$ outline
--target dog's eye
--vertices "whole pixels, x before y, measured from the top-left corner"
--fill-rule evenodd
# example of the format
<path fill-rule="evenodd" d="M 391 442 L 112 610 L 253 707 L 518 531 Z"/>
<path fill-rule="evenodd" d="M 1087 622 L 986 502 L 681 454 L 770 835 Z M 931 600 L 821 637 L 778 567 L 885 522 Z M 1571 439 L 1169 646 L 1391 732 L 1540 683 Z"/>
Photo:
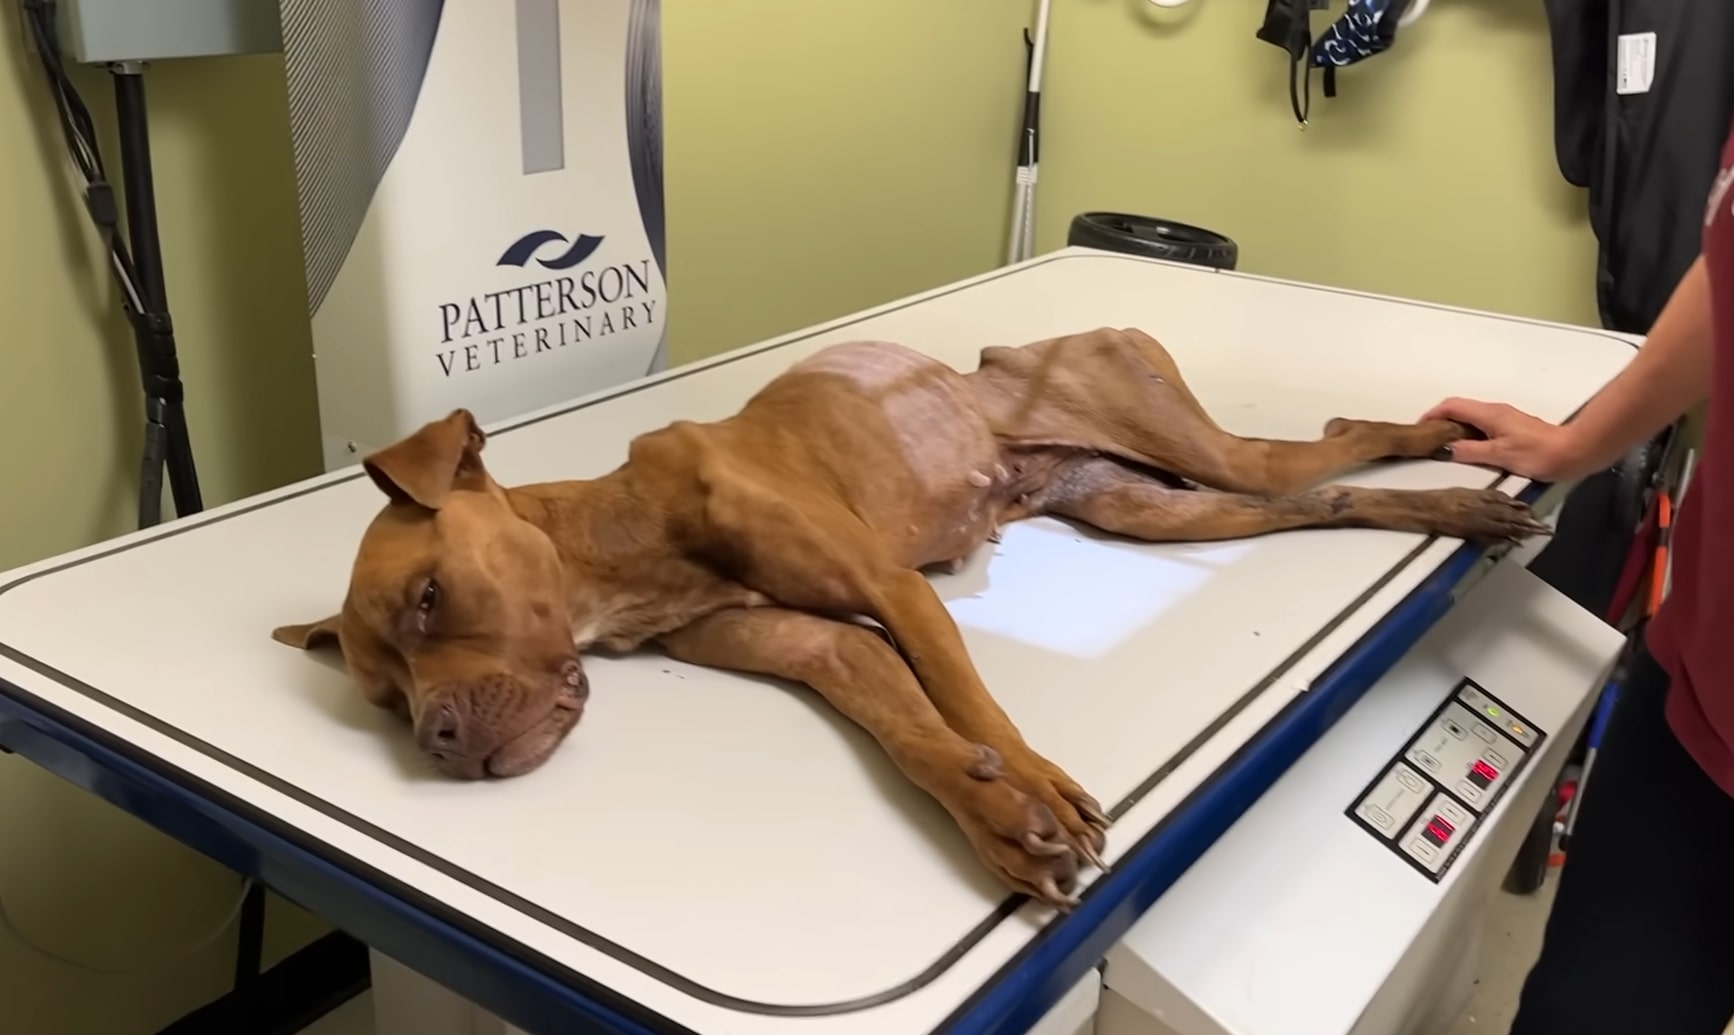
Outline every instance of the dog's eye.
<path fill-rule="evenodd" d="M 425 630 L 429 618 L 439 602 L 440 592 L 438 584 L 435 580 L 429 579 L 423 588 L 417 604 L 418 616 L 418 624 Z"/>

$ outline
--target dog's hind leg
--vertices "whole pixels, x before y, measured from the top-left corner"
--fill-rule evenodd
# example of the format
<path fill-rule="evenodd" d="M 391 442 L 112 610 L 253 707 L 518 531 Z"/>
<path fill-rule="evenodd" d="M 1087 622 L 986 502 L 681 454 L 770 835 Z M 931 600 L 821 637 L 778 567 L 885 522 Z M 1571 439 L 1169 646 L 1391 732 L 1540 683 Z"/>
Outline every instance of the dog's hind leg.
<path fill-rule="evenodd" d="M 689 663 L 798 681 L 816 689 L 832 706 L 875 738 L 901 772 L 935 799 L 954 817 L 985 864 L 1012 888 L 1063 909 L 1075 902 L 1072 892 L 1082 862 L 1099 863 L 1091 844 L 1072 845 L 1049 808 L 1012 784 L 995 749 L 972 742 L 948 727 L 903 659 L 874 629 L 793 610 L 766 608 L 723 610 L 659 639 L 670 656 Z"/>
<path fill-rule="evenodd" d="M 1154 338 L 1138 330 L 1103 329 L 1012 348 L 987 348 L 970 382 L 1000 440 L 1015 448 L 1061 446 L 1107 453 L 1176 474 L 1190 481 L 1224 491 L 1267 496 L 1291 495 L 1362 465 L 1384 459 L 1428 457 L 1469 433 L 1461 424 L 1439 420 L 1413 425 L 1344 419 L 1330 420 L 1317 440 L 1274 440 L 1234 436 L 1215 423 L 1184 381 L 1175 360 Z"/>
<path fill-rule="evenodd" d="M 1032 501 L 1041 512 L 1074 519 L 1108 532 L 1150 542 L 1221 541 L 1295 529 L 1361 527 L 1454 537 L 1477 541 L 1511 541 L 1551 531 L 1526 505 L 1495 489 L 1396 490 L 1331 486 L 1288 495 L 1270 496 L 1173 488 L 1121 461 L 1096 457 L 1073 461 L 1059 471 L 1050 485 Z"/>

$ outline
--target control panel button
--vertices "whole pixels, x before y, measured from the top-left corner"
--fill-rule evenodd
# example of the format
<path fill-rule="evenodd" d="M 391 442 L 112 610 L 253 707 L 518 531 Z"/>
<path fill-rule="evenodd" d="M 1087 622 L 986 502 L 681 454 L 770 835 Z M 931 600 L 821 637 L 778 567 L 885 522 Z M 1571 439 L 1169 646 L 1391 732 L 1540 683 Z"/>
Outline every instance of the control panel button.
<path fill-rule="evenodd" d="M 1355 814 L 1387 840 L 1395 838 L 1433 792 L 1433 788 L 1405 763 L 1398 761 L 1363 797 L 1356 807 Z"/>
<path fill-rule="evenodd" d="M 1442 767 L 1438 759 L 1424 750 L 1416 749 L 1411 755 L 1412 759 L 1429 771 L 1437 773 Z"/>
<path fill-rule="evenodd" d="M 1348 816 L 1368 834 L 1433 880 L 1439 879 L 1478 831 L 1486 809 L 1499 799 L 1504 787 L 1524 766 L 1530 753 L 1546 737 L 1468 678 L 1458 683 L 1437 711 L 1428 716 L 1373 783 L 1348 810 Z"/>
<path fill-rule="evenodd" d="M 1474 822 L 1475 817 L 1447 798 L 1439 797 L 1433 804 L 1438 813 L 1453 824 L 1460 827 L 1466 827 Z"/>
<path fill-rule="evenodd" d="M 1522 749 L 1500 736 L 1470 709 L 1459 694 L 1459 699 L 1450 702 L 1411 743 L 1404 757 L 1440 786 L 1450 788 L 1464 800 L 1477 807 L 1495 798 L 1508 770 L 1507 755 L 1523 756 Z M 1486 710 L 1508 714 L 1490 702 Z M 1498 746 L 1486 743 L 1486 736 L 1494 737 Z"/>
<path fill-rule="evenodd" d="M 1470 835 L 1479 822 L 1479 817 L 1444 794 L 1436 792 L 1404 832 L 1399 842 L 1400 849 L 1431 873 L 1436 873 Z"/>

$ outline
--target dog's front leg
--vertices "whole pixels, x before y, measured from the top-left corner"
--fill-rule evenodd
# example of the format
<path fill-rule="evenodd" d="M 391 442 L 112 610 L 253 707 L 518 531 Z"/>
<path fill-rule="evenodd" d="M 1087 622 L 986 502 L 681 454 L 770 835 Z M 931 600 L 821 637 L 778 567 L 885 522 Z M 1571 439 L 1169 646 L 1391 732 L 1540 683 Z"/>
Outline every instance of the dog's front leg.
<path fill-rule="evenodd" d="M 954 817 L 985 864 L 1014 890 L 1031 895 L 1063 910 L 1070 907 L 1081 859 L 1096 861 L 1089 846 L 1075 846 L 1047 806 L 1021 791 L 1006 777 L 1000 757 L 991 747 L 967 740 L 951 729 L 934 708 L 902 658 L 873 629 L 796 611 L 768 608 L 724 610 L 660 638 L 670 656 L 690 663 L 793 680 L 813 687 L 835 708 L 875 738 L 906 777 L 934 797 Z"/>
<path fill-rule="evenodd" d="M 879 583 L 869 615 L 884 624 L 919 676 L 932 702 L 949 726 L 962 736 L 995 746 L 1017 781 L 1051 808 L 1077 843 L 1093 854 L 1105 847 L 1105 830 L 1110 822 L 1097 801 L 1058 766 L 1034 750 L 983 683 L 968 655 L 960 630 L 929 581 L 918 573 L 898 571 L 890 574 Z"/>
<path fill-rule="evenodd" d="M 892 563 L 869 528 L 847 508 L 817 493 L 800 493 L 798 505 L 782 493 L 719 466 L 706 478 L 704 549 L 743 583 L 793 609 L 864 615 L 883 624 L 943 720 L 962 738 L 994 748 L 1017 787 L 1046 805 L 1087 858 L 1103 849 L 1108 819 L 1096 801 L 1065 772 L 1033 750 L 988 691 L 973 664 L 957 624 L 925 576 Z"/>

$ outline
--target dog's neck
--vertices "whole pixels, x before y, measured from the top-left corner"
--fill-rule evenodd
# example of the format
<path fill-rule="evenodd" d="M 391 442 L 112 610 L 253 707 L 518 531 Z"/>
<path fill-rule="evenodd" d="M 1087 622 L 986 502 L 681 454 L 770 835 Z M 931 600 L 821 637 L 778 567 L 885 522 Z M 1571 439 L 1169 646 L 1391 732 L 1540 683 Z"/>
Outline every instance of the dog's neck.
<path fill-rule="evenodd" d="M 548 535 L 569 574 L 580 574 L 589 567 L 605 568 L 637 558 L 652 542 L 643 521 L 644 509 L 635 503 L 624 480 L 615 473 L 598 479 L 538 483 L 503 489 L 506 497 L 515 514 Z"/>
<path fill-rule="evenodd" d="M 721 608 L 750 603 L 758 597 L 717 577 L 711 569 L 688 558 L 671 542 L 659 519 L 662 510 L 637 497 L 623 469 L 597 479 L 533 484 L 504 490 L 516 514 L 542 531 L 552 542 L 562 565 L 574 640 L 580 648 L 594 646 L 613 651 L 632 650 L 647 640 Z"/>

